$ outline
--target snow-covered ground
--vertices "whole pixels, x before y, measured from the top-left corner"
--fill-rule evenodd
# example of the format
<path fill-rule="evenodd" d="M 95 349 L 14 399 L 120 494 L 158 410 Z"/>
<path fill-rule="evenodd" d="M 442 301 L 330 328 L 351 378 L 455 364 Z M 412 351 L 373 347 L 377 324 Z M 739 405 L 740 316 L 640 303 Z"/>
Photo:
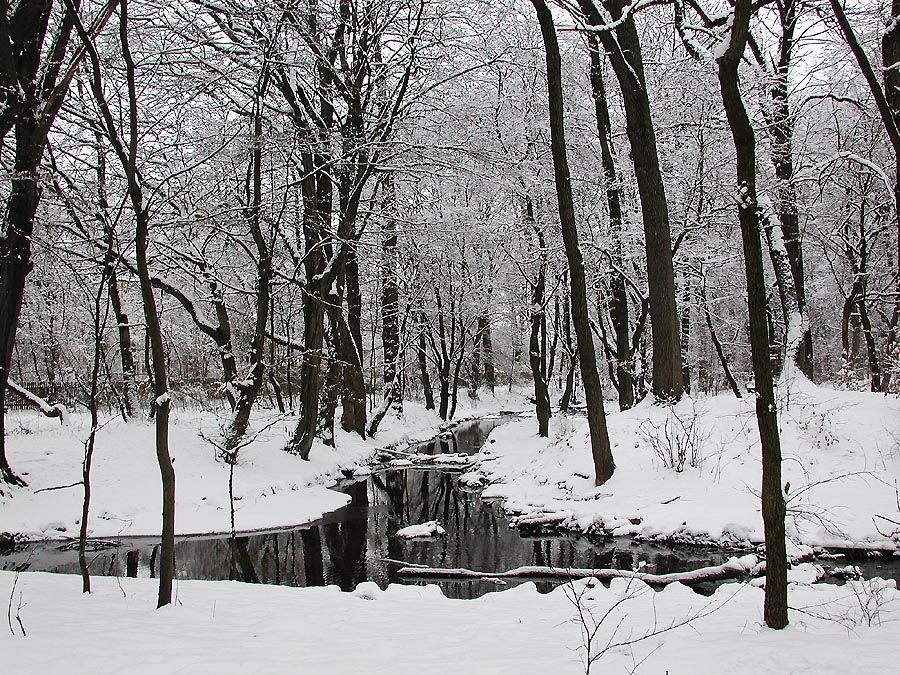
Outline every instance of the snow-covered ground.
<path fill-rule="evenodd" d="M 739 400 L 728 393 L 709 398 L 684 399 L 673 409 L 646 401 L 630 411 L 608 414 L 609 432 L 617 467 L 614 475 L 603 487 L 594 487 L 586 419 L 558 415 L 552 419 L 549 439 L 537 438 L 535 420 L 520 420 L 493 430 L 478 472 L 464 476 L 467 483 L 489 483 L 482 498 L 499 498 L 522 525 L 545 523 L 581 531 L 599 527 L 613 534 L 694 542 L 713 540 L 720 543 L 759 542 L 763 540 L 759 495 L 761 476 L 760 450 L 752 397 Z M 789 395 L 781 392 L 780 422 L 788 509 L 788 536 L 805 545 L 854 546 L 900 550 L 900 528 L 884 519 L 900 520 L 897 482 L 900 477 L 900 402 L 896 397 L 818 387 L 804 381 L 793 384 Z M 689 439 L 683 471 L 677 472 L 663 463 L 657 450 L 678 446 L 677 439 Z M 691 448 L 697 449 L 696 466 L 691 466 Z"/>
<path fill-rule="evenodd" d="M 335 587 L 297 589 L 226 582 L 179 581 L 175 605 L 155 611 L 156 584 L 150 579 L 94 578 L 94 594 L 82 596 L 79 577 L 25 572 L 16 579 L 13 573 L 0 572 L 0 598 L 12 598 L 9 627 L 0 632 L 3 672 L 10 675 L 61 673 L 142 673 L 179 672 L 196 674 L 261 673 L 374 674 L 559 675 L 584 673 L 584 642 L 575 601 L 579 597 L 587 628 L 619 602 L 600 627 L 591 649 L 596 656 L 608 643 L 637 642 L 610 649 L 593 664 L 593 673 L 776 675 L 794 673 L 879 675 L 896 672 L 896 647 L 900 638 L 900 595 L 894 585 L 875 580 L 845 585 L 790 586 L 791 625 L 781 632 L 762 626 L 763 591 L 747 584 L 725 584 L 711 597 L 703 597 L 676 583 L 657 593 L 639 581 L 614 579 L 610 588 L 583 580 L 541 596 L 530 583 L 474 600 L 446 600 L 436 586 L 416 587 L 391 585 L 383 592 L 371 583 L 361 584 L 354 593 L 342 593 Z"/>
<path fill-rule="evenodd" d="M 327 488 L 342 477 L 342 471 L 366 465 L 377 448 L 401 446 L 433 438 L 443 424 L 436 414 L 413 402 L 405 402 L 403 420 L 387 416 L 377 436 L 366 440 L 337 430 L 337 448 L 314 445 L 308 462 L 282 451 L 295 427 L 295 418 L 278 419 L 273 413 L 261 412 L 254 417 L 252 430 L 263 430 L 255 440 L 242 450 L 234 473 L 235 527 L 242 531 L 283 527 L 309 522 L 348 503 L 349 496 Z M 0 496 L 0 532 L 20 533 L 33 540 L 77 536 L 82 497 L 81 464 L 90 421 L 84 414 L 71 414 L 64 425 L 35 413 L 10 413 L 7 419 L 7 448 L 11 464 L 30 483 L 26 489 L 8 489 L 9 495 Z M 89 531 L 95 537 L 157 535 L 161 525 L 161 488 L 153 441 L 153 424 L 139 419 L 126 424 L 116 417 L 103 427 L 97 438 L 92 471 L 92 505 Z M 170 446 L 176 472 L 176 530 L 179 535 L 224 532 L 231 530 L 228 489 L 229 467 L 216 459 L 216 449 L 206 438 L 215 438 L 221 433 L 216 415 L 189 409 L 175 410 L 170 429 Z M 476 403 L 461 395 L 456 421 L 512 408 L 525 409 L 522 397 L 499 392 L 495 397 L 484 393 Z"/>

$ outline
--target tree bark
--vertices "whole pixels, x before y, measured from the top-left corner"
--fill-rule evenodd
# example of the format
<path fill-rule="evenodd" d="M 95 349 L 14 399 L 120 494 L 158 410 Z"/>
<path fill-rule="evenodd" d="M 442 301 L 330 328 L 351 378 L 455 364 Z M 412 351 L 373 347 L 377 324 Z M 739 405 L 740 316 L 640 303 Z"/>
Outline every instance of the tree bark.
<path fill-rule="evenodd" d="M 427 325 L 424 312 L 419 312 L 419 317 L 417 353 L 417 357 L 419 368 L 419 374 L 425 400 L 425 406 L 426 410 L 434 410 L 435 406 L 432 387 L 428 369 L 426 350 L 426 335 Z"/>
<path fill-rule="evenodd" d="M 612 130 L 602 73 L 602 59 L 599 43 L 595 33 L 588 33 L 590 59 L 590 76 L 598 138 L 600 142 L 602 164 L 606 186 L 606 194 L 610 232 L 615 241 L 614 251 L 615 255 L 610 285 L 609 312 L 615 335 L 616 380 L 620 411 L 634 406 L 634 384 L 629 324 L 629 310 L 622 251 L 622 230 L 623 226 L 621 184 L 612 150 Z"/>
<path fill-rule="evenodd" d="M 718 60 L 718 76 L 723 103 L 736 150 L 738 211 L 745 262 L 750 329 L 751 357 L 754 375 L 756 412 L 762 451 L 762 508 L 766 547 L 766 578 L 764 612 L 765 623 L 771 628 L 783 628 L 788 624 L 787 605 L 787 560 L 785 546 L 785 501 L 782 491 L 781 468 L 781 450 L 769 348 L 769 338 L 766 320 L 766 292 L 760 235 L 761 221 L 756 191 L 755 135 L 741 96 L 738 69 L 747 43 L 752 6 L 751 0 L 736 0 L 729 44 L 724 54 Z"/>
<path fill-rule="evenodd" d="M 561 63 L 558 41 L 551 11 L 543 0 L 532 0 L 539 21 L 545 49 L 548 87 L 548 102 L 553 162 L 559 215 L 569 271 L 573 321 L 578 347 L 578 355 L 586 401 L 596 485 L 602 485 L 611 477 L 615 468 L 606 423 L 603 397 L 591 332 L 583 257 L 579 247 L 565 137 Z"/>
<path fill-rule="evenodd" d="M 489 314 L 484 314 L 478 317 L 478 333 L 481 339 L 481 356 L 483 368 L 483 381 L 485 385 L 493 395 L 496 384 L 496 379 L 491 330 L 491 323 Z"/>
<path fill-rule="evenodd" d="M 633 16 L 629 15 L 615 28 L 615 35 L 607 30 L 598 33 L 619 83 L 625 109 L 626 129 L 631 149 L 641 208 L 645 240 L 653 353 L 652 366 L 653 391 L 658 400 L 678 401 L 683 390 L 679 325 L 675 291 L 673 256 L 668 210 L 643 66 L 640 42 Z M 601 25 L 605 23 L 592 0 L 578 0 L 590 25 Z M 619 21 L 627 4 L 626 0 L 606 0 L 604 4 L 615 21 Z"/>
<path fill-rule="evenodd" d="M 383 193 L 382 205 L 386 213 L 382 235 L 379 273 L 381 280 L 381 311 L 382 327 L 381 336 L 383 356 L 383 401 L 372 417 L 368 431 L 369 435 L 374 435 L 377 431 L 381 421 L 390 409 L 398 415 L 402 414 L 403 406 L 398 365 L 400 348 L 399 313 L 399 288 L 396 271 L 398 238 L 396 220 L 394 216 L 396 207 L 396 196 L 393 175 L 387 174 L 382 185 Z"/>
<path fill-rule="evenodd" d="M 551 407 L 548 388 L 547 375 L 545 291 L 546 285 L 547 250 L 544 235 L 535 221 L 532 200 L 526 196 L 524 207 L 524 219 L 534 231 L 538 246 L 538 273 L 536 281 L 532 285 L 530 324 L 529 363 L 532 374 L 539 437 L 549 437 L 549 421 L 551 417 Z"/>

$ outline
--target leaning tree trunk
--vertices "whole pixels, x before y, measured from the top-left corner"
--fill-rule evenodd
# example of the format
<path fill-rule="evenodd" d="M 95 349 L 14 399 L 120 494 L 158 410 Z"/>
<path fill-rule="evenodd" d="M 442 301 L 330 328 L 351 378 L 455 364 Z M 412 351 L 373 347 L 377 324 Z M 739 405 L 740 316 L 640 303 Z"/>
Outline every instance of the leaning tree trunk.
<path fill-rule="evenodd" d="M 257 258 L 256 262 L 255 315 L 248 357 L 249 377 L 235 384 L 236 393 L 233 414 L 225 433 L 225 444 L 226 460 L 233 465 L 237 460 L 237 450 L 248 429 L 251 412 L 263 385 L 265 374 L 265 343 L 271 296 L 272 259 L 269 244 L 264 235 L 261 221 L 262 215 L 262 102 L 268 80 L 268 66 L 266 63 L 254 106 L 253 125 L 253 143 L 248 174 L 249 178 L 246 190 L 246 205 L 243 211 L 244 220 L 249 227 Z"/>
<path fill-rule="evenodd" d="M 738 210 L 744 253 L 749 315 L 751 352 L 755 386 L 755 403 L 762 453 L 762 509 L 766 547 L 766 574 L 764 618 L 770 628 L 783 628 L 788 624 L 787 605 L 787 562 L 785 546 L 785 501 L 782 491 L 781 468 L 781 450 L 766 318 L 766 291 L 760 235 L 761 223 L 756 191 L 755 135 L 741 96 L 738 71 L 749 33 L 749 23 L 752 12 L 752 0 L 736 0 L 729 45 L 726 51 L 718 60 L 718 76 L 723 103 L 736 150 Z"/>
<path fill-rule="evenodd" d="M 579 245 L 565 139 L 561 62 L 559 46 L 551 11 L 543 0 L 532 0 L 539 21 L 544 44 L 547 69 L 549 115 L 554 173 L 560 221 L 569 270 L 572 316 L 577 342 L 579 360 L 586 401 L 596 485 L 601 485 L 611 477 L 615 468 L 608 434 L 601 386 L 591 332 L 584 264 Z"/>

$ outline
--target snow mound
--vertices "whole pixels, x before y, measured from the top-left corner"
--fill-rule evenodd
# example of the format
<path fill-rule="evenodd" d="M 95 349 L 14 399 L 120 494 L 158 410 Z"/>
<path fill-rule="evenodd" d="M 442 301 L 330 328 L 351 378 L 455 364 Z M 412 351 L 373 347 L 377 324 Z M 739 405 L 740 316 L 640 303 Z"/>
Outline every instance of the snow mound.
<path fill-rule="evenodd" d="M 426 537 L 441 536 L 445 535 L 446 531 L 438 522 L 433 520 L 424 523 L 408 526 L 397 531 L 396 535 L 401 538 L 410 539 Z"/>

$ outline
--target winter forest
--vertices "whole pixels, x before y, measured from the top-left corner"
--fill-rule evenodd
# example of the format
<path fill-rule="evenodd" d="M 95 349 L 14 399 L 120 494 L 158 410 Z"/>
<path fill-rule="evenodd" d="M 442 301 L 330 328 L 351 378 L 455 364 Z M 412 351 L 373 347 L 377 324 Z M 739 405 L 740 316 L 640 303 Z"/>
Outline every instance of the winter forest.
<path fill-rule="evenodd" d="M 524 675 L 554 673 L 894 673 L 900 626 L 900 0 L 15 0 L 0 11 L 0 481 L 0 661 L 3 673 L 463 673 Z"/>

